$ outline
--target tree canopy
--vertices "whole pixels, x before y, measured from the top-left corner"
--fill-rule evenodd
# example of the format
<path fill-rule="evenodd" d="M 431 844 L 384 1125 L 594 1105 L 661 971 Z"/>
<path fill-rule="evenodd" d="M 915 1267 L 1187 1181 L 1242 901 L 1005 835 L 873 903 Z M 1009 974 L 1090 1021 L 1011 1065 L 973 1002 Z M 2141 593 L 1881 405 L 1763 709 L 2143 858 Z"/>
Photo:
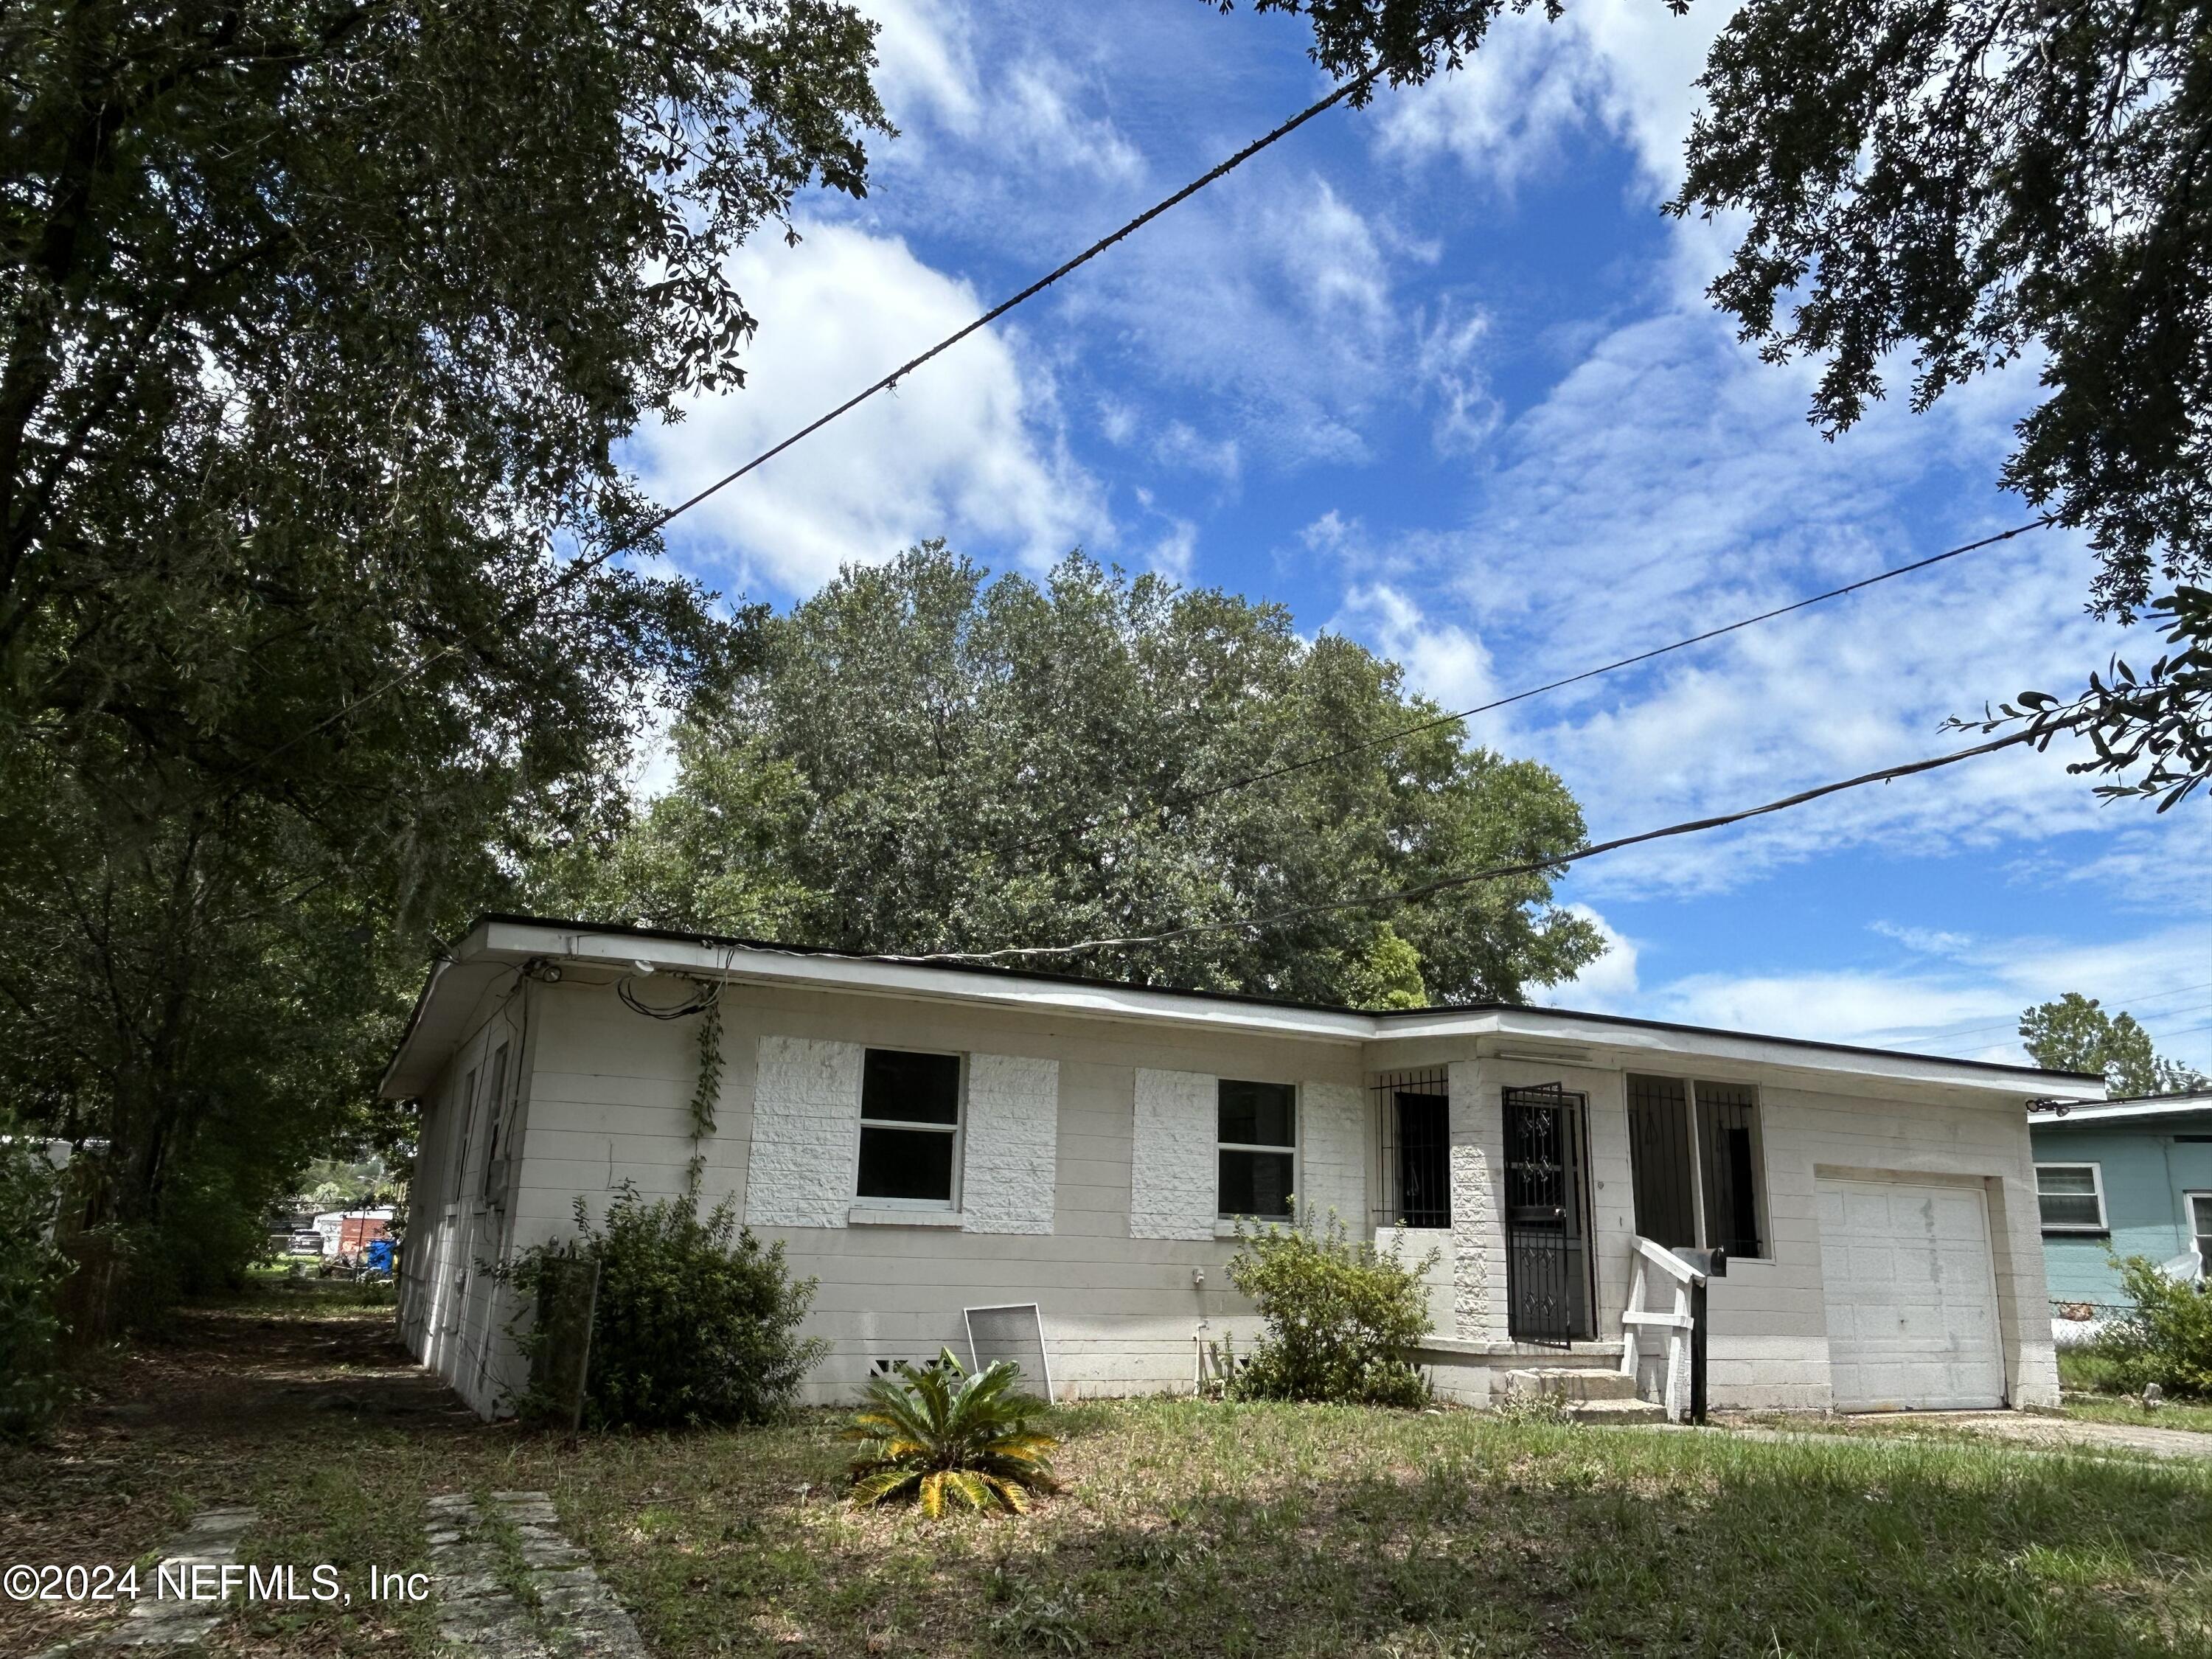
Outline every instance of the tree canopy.
<path fill-rule="evenodd" d="M 1389 890 L 1468 870 L 1569 851 L 1583 839 L 1579 808 L 1548 769 L 1468 744 L 1449 723 L 1389 744 L 1377 740 L 1442 712 L 1405 690 L 1400 668 L 1338 635 L 1301 640 L 1282 607 L 1110 570 L 1076 554 L 1037 581 L 984 571 L 933 542 L 880 568 L 851 568 L 785 617 L 755 616 L 745 659 L 726 696 L 702 700 L 676 734 L 678 779 L 611 848 L 580 846 L 540 864 L 533 903 L 591 917 L 903 954 L 1138 934 Z M 1384 1006 L 1504 998 L 1569 978 L 1602 948 L 1590 923 L 1551 903 L 1549 881 L 1535 876 L 1470 886 L 1393 908 L 1342 911 L 1278 927 L 1047 961 L 1046 966 L 1155 982 Z"/>
<path fill-rule="evenodd" d="M 2149 1034 L 2128 1013 L 2107 1014 L 2098 1000 L 2071 991 L 2057 1000 L 2027 1008 L 2021 1015 L 2018 1034 L 2037 1065 L 2057 1070 L 2103 1073 L 2109 1093 L 2124 1097 L 2179 1093 L 2212 1086 L 2212 1081 L 2189 1067 L 2156 1054 Z"/>
<path fill-rule="evenodd" d="M 607 824 L 639 732 L 723 672 L 734 634 L 696 583 L 654 579 L 644 503 L 613 455 L 617 440 L 694 389 L 736 384 L 752 319 L 726 277 L 728 255 L 811 183 L 860 192 L 867 133 L 885 128 L 872 85 L 874 26 L 831 0 L 621 0 L 583 10 L 515 0 L 199 0 L 164 9 L 88 0 L 0 11 L 9 91 L 0 196 L 0 900 L 18 931 L 0 974 L 0 1085 L 43 1123 L 110 1142 L 95 1212 L 124 1226 L 170 1225 L 203 1194 L 210 1213 L 248 1215 L 315 1153 L 357 1130 L 395 1008 L 441 932 L 511 880 L 520 851 Z"/>

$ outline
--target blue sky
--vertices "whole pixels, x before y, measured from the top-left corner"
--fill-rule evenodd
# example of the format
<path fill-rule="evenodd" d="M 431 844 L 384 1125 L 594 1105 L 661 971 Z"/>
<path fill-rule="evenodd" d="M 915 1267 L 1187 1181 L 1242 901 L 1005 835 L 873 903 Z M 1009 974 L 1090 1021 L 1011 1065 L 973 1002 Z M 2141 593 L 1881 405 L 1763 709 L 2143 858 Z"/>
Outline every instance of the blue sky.
<path fill-rule="evenodd" d="M 1290 605 L 1302 630 L 1340 629 L 1404 663 L 1414 684 L 1455 708 L 2006 528 L 2030 514 L 1992 483 L 2034 385 L 2033 364 L 1954 393 L 1923 416 L 1891 403 L 1834 444 L 1805 424 L 1809 372 L 1760 363 L 1702 297 L 1731 246 L 1729 226 L 1665 220 L 1705 45 L 1727 13 L 1703 0 L 1679 19 L 1656 0 L 1589 0 L 1558 23 L 1510 15 L 1466 70 L 1424 88 L 1328 113 L 1014 314 L 671 527 L 676 560 L 726 592 L 788 604 L 836 572 L 937 534 L 991 568 L 1038 569 L 1069 549 Z M 2202 802 L 2168 813 L 2098 804 L 2060 757 L 2011 754 L 1583 866 L 1559 894 L 1602 921 L 1615 945 L 1579 981 L 1545 994 L 1566 1006 L 1995 1058 L 2017 1053 L 2008 1024 L 2023 1005 L 2076 988 L 2136 1011 L 2166 1048 L 2212 1071 L 2212 883 Z M 802 203 L 798 248 L 762 237 L 735 272 L 760 323 L 747 386 L 638 441 L 631 459 L 661 499 L 675 500 L 826 409 L 1320 94 L 1297 23 L 1179 0 L 1042 8 L 932 0 L 863 0 L 883 25 L 881 86 L 902 136 L 878 147 L 871 197 Z M 2043 532 L 1855 598 L 1474 722 L 1475 738 L 1557 767 L 1601 837 L 1743 805 L 1953 745 L 1939 722 L 2032 686 L 2063 690 L 2136 638 L 2082 614 L 2090 557 L 2063 532 Z"/>

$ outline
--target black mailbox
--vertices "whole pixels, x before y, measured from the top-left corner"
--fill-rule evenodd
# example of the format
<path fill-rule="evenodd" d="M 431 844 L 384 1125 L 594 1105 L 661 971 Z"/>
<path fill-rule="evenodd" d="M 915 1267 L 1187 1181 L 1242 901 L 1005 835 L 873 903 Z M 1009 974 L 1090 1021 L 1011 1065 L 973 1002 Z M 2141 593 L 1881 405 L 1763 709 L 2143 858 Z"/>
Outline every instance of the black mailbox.
<path fill-rule="evenodd" d="M 1710 1278 L 1727 1277 L 1728 1255 L 1724 1249 L 1704 1249 L 1677 1247 L 1672 1251 L 1676 1256 L 1698 1272 Z"/>

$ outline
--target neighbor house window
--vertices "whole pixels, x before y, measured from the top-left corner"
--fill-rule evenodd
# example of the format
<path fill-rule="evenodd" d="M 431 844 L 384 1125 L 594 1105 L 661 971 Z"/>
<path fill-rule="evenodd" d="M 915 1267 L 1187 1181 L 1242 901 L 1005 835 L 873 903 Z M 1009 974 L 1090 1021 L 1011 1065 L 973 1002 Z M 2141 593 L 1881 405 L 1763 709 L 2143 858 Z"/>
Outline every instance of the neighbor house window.
<path fill-rule="evenodd" d="M 2103 1232 L 2106 1228 L 2099 1165 L 2093 1164 L 2040 1164 L 2036 1166 L 2039 1205 L 2042 1229 L 2046 1231 Z"/>
<path fill-rule="evenodd" d="M 2194 1247 L 2198 1254 L 2200 1274 L 2212 1279 L 2212 1191 L 2190 1194 Z"/>
<path fill-rule="evenodd" d="M 1296 1094 L 1293 1085 L 1224 1079 L 1218 1083 L 1218 1148 L 1219 1213 L 1224 1217 L 1290 1218 L 1295 1176 Z"/>
<path fill-rule="evenodd" d="M 1759 1097 L 1753 1085 L 1632 1074 L 1627 1079 L 1632 1184 L 1638 1233 L 1665 1247 L 1720 1248 L 1734 1257 L 1756 1259 L 1766 1255 Z"/>
<path fill-rule="evenodd" d="M 957 1055 L 871 1049 L 865 1052 L 857 1195 L 861 1199 L 947 1206 L 954 1201 L 960 1112 L 960 1060 Z"/>

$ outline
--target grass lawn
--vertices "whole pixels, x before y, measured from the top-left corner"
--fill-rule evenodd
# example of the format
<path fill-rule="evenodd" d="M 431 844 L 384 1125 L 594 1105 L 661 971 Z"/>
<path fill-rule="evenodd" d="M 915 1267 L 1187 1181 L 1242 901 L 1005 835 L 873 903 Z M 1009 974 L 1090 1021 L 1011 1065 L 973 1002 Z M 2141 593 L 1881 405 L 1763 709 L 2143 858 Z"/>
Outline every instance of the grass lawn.
<path fill-rule="evenodd" d="M 102 1402 L 75 1414 L 49 1449 L 0 1453 L 0 1529 L 9 1559 L 124 1560 L 151 1548 L 195 1504 L 247 1500 L 264 1512 L 247 1553 L 262 1562 L 420 1566 L 423 1497 L 437 1491 L 543 1488 L 632 1613 L 656 1656 L 1091 1653 L 1141 1656 L 1439 1656 L 1650 1653 L 1759 1656 L 2212 1654 L 2212 1465 L 2132 1463 L 1866 1438 L 1780 1443 L 1705 1434 L 1509 1423 L 1482 1417 L 1154 1401 L 1096 1405 L 1055 1413 L 1069 1491 L 1022 1522 L 963 1516 L 929 1525 L 906 1510 L 857 1512 L 842 1501 L 836 1417 L 819 1413 L 773 1431 L 592 1439 L 574 1446 L 458 1413 L 389 1346 L 386 1314 L 298 1302 L 290 1313 L 205 1311 L 127 1357 Z M 217 1654 L 432 1653 L 434 1617 L 362 1611 L 236 1615 L 217 1632 Z M 30 1652 L 69 1630 L 52 1613 L 0 1603 L 0 1651 Z"/>
<path fill-rule="evenodd" d="M 2134 1396 L 2120 1388 L 2112 1362 L 2093 1350 L 2061 1351 L 2058 1361 L 2066 1415 L 2085 1420 L 2151 1426 L 2212 1433 L 2212 1404 L 2168 1401 L 2155 1412 L 2145 1412 Z"/>
<path fill-rule="evenodd" d="M 2069 1395 L 2064 1399 L 2064 1415 L 2083 1420 L 2180 1430 L 2212 1434 L 2212 1406 L 2169 1401 L 2153 1412 L 2146 1412 L 2138 1401 L 2129 1396 L 2080 1396 Z"/>

